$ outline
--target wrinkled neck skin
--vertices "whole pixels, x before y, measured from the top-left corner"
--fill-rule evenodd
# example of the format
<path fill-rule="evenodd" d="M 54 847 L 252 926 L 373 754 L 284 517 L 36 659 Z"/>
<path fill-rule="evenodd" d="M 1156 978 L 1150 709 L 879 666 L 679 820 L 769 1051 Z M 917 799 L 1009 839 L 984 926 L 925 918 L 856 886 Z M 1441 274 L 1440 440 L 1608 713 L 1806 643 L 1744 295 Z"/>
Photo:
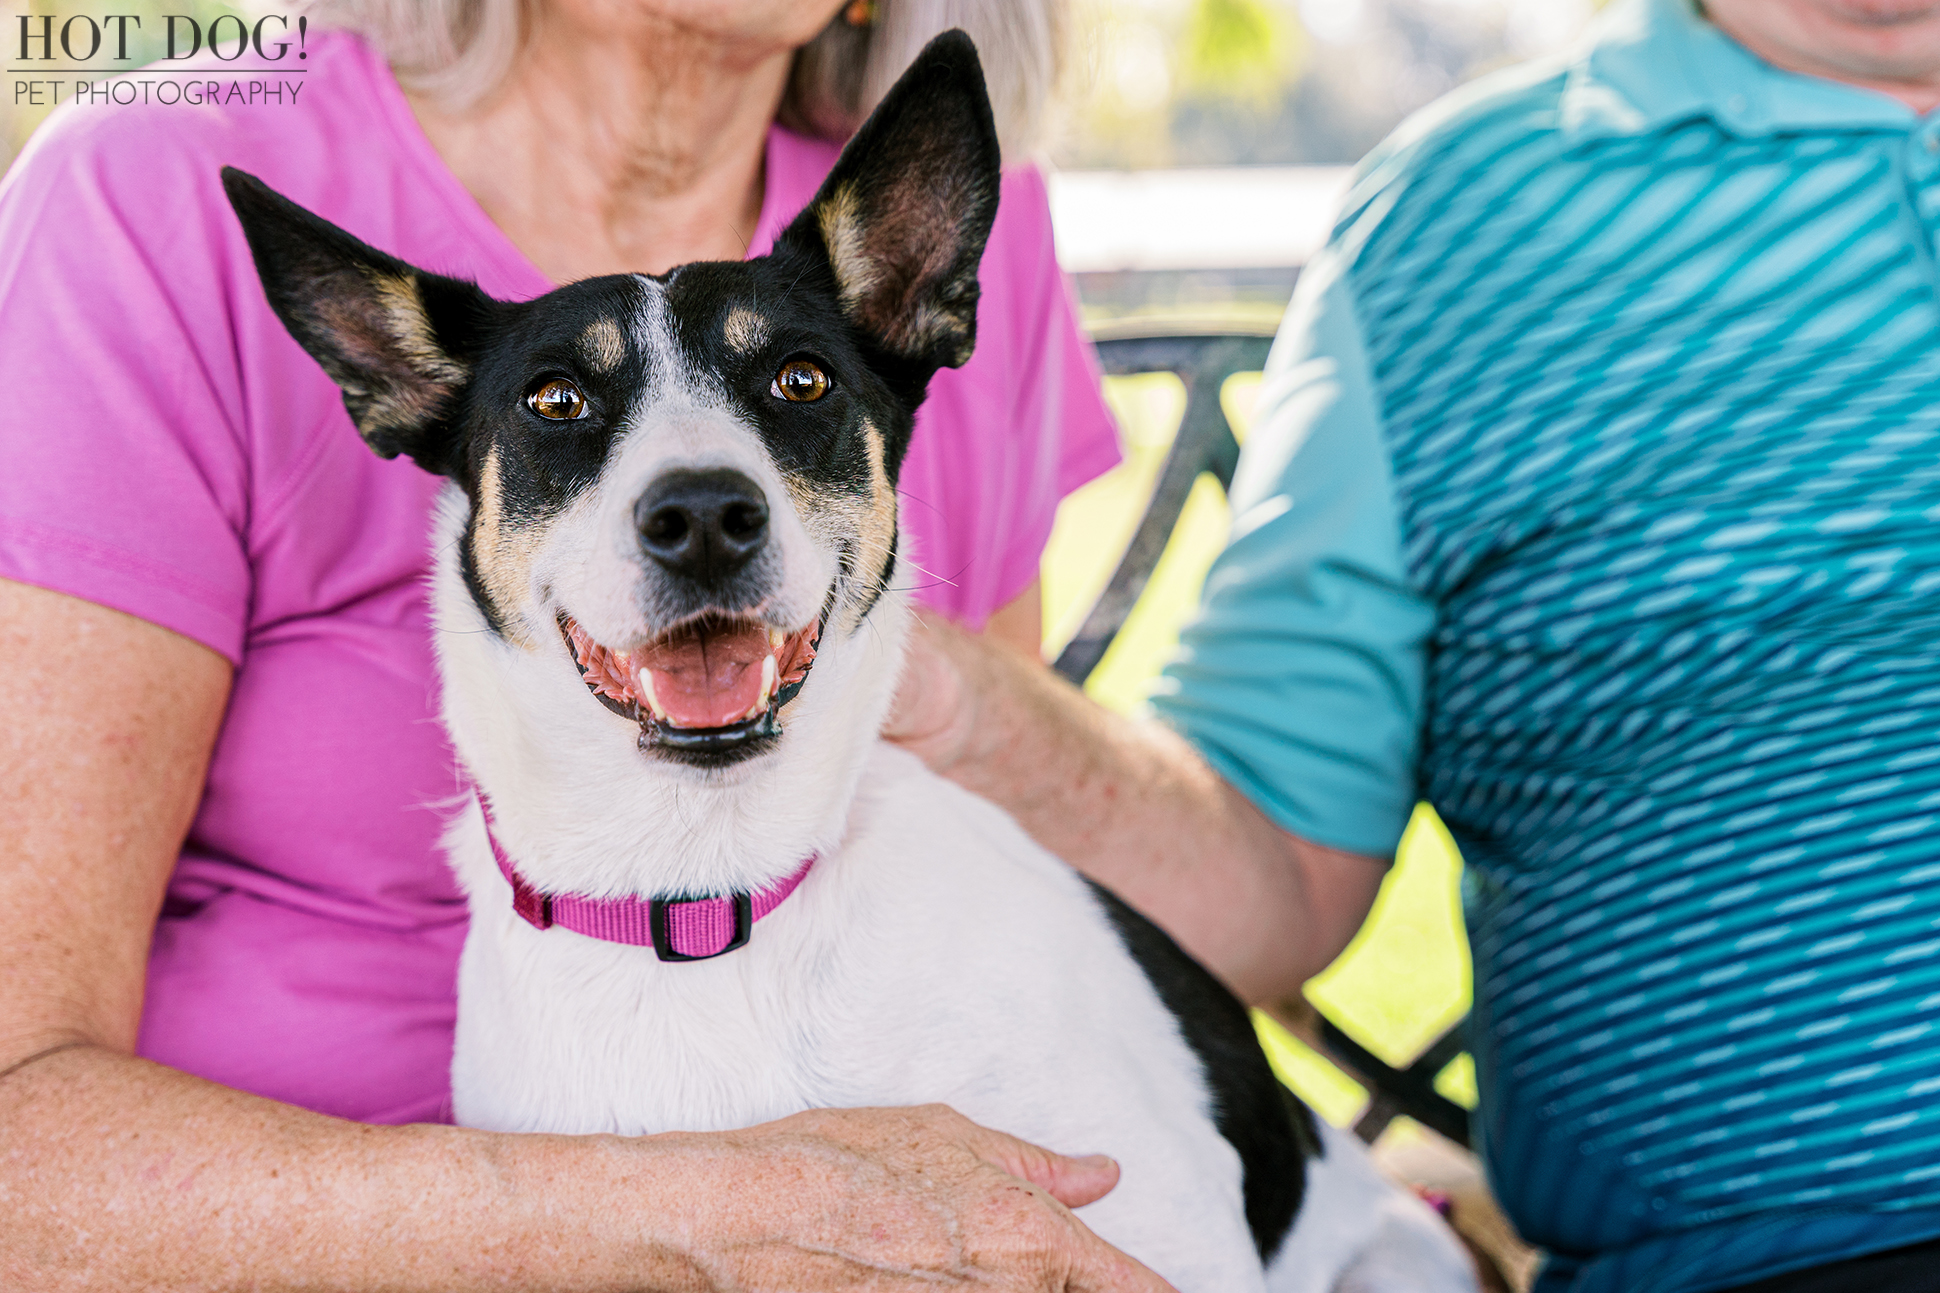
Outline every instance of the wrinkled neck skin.
<path fill-rule="evenodd" d="M 560 639 L 519 645 L 492 632 L 464 583 L 458 560 L 469 504 L 456 486 L 446 486 L 437 511 L 433 605 L 444 720 L 463 766 L 491 803 L 498 837 L 527 881 L 541 892 L 607 897 L 701 896 L 761 888 L 792 874 L 809 854 L 832 852 L 841 841 L 861 772 L 891 703 L 909 623 L 905 595 L 887 591 L 861 623 L 843 635 L 836 623 L 826 625 L 810 679 L 778 716 L 785 735 L 775 751 L 725 769 L 705 772 L 644 753 L 638 748 L 639 725 L 610 712 L 588 692 Z M 469 891 L 500 884 L 491 858 L 459 860 L 460 879 Z"/>
<path fill-rule="evenodd" d="M 407 95 L 420 125 L 442 159 L 519 250 L 555 283 L 619 272 L 661 272 L 688 261 L 739 259 L 754 231 L 763 197 L 765 145 L 795 54 L 833 16 L 834 0 L 813 4 L 663 0 L 618 4 L 549 0 L 527 8 L 525 40 L 504 84 L 487 101 L 458 109 L 425 92 Z"/>

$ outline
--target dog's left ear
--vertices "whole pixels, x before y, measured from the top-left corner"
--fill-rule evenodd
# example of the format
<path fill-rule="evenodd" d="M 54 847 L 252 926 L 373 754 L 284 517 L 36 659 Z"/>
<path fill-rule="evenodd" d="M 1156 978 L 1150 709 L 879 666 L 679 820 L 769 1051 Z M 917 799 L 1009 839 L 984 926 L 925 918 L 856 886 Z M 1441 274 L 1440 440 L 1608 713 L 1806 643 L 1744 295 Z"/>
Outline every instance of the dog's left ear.
<path fill-rule="evenodd" d="M 279 194 L 251 175 L 225 166 L 222 184 L 242 225 L 270 304 L 292 334 L 339 385 L 348 411 L 366 443 L 383 458 L 406 454 L 428 471 L 455 476 L 461 469 L 462 452 L 454 416 L 482 335 L 503 307 L 470 283 L 428 273 L 373 248 Z"/>
<path fill-rule="evenodd" d="M 914 366 L 923 383 L 936 367 L 963 365 L 974 349 L 979 262 L 997 209 L 1002 159 L 978 56 L 969 36 L 954 29 L 931 40 L 848 144 L 814 200 L 778 239 L 778 249 L 827 258 L 844 309 L 857 329 L 891 355 Z"/>

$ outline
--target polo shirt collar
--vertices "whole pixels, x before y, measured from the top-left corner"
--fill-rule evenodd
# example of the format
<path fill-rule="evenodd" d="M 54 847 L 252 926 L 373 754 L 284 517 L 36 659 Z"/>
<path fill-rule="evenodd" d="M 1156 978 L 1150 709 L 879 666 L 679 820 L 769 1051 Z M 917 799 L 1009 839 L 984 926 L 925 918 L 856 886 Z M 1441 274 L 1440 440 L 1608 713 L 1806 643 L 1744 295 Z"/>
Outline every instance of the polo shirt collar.
<path fill-rule="evenodd" d="M 1696 0 L 1623 0 L 1597 24 L 1586 47 L 1570 63 L 1560 104 L 1562 130 L 1574 138 L 1589 139 L 1649 134 L 1691 120 L 1708 119 L 1729 133 L 1746 138 L 1802 131 L 1881 130 L 1908 131 L 1921 120 L 1908 106 L 1877 92 L 1776 69 L 1749 52 L 1701 15 Z"/>

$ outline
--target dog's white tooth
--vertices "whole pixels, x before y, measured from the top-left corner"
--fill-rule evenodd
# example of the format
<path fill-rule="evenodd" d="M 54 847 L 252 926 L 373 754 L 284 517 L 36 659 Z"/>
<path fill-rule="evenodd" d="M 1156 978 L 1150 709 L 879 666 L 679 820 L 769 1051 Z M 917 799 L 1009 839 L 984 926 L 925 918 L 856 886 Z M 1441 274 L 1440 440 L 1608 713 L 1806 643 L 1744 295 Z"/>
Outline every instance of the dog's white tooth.
<path fill-rule="evenodd" d="M 637 688 L 642 697 L 647 703 L 655 719 L 663 720 L 667 719 L 667 713 L 659 703 L 654 691 L 649 669 L 643 667 L 637 673 Z"/>
<path fill-rule="evenodd" d="M 778 649 L 784 644 L 786 637 L 779 629 L 771 627 L 768 632 L 771 649 Z"/>
<path fill-rule="evenodd" d="M 745 716 L 746 719 L 753 719 L 762 715 L 767 709 L 773 695 L 778 675 L 777 659 L 771 654 L 763 657 L 761 686 L 757 699 Z"/>

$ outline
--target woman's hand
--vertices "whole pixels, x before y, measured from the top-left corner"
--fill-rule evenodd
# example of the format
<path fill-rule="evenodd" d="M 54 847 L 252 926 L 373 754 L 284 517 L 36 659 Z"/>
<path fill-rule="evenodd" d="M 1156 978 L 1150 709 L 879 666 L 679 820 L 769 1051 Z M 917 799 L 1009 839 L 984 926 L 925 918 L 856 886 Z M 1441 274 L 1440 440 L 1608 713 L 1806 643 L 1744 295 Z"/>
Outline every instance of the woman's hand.
<path fill-rule="evenodd" d="M 927 1291 L 962 1285 L 1021 1293 L 1164 1293 L 1170 1286 L 1096 1237 L 1068 1210 L 1104 1196 L 1118 1181 L 1118 1168 L 1108 1157 L 1069 1158 L 979 1126 L 941 1105 L 916 1108 L 812 1111 L 737 1133 L 692 1138 L 696 1179 L 718 1182 L 690 1223 L 699 1237 L 692 1253 L 701 1287 L 789 1290 Z"/>
<path fill-rule="evenodd" d="M 974 695 L 950 649 L 963 632 L 944 622 L 920 613 L 912 617 L 911 631 L 895 698 L 883 731 L 884 738 L 915 753 L 935 771 L 945 774 L 966 752 L 975 729 Z"/>

